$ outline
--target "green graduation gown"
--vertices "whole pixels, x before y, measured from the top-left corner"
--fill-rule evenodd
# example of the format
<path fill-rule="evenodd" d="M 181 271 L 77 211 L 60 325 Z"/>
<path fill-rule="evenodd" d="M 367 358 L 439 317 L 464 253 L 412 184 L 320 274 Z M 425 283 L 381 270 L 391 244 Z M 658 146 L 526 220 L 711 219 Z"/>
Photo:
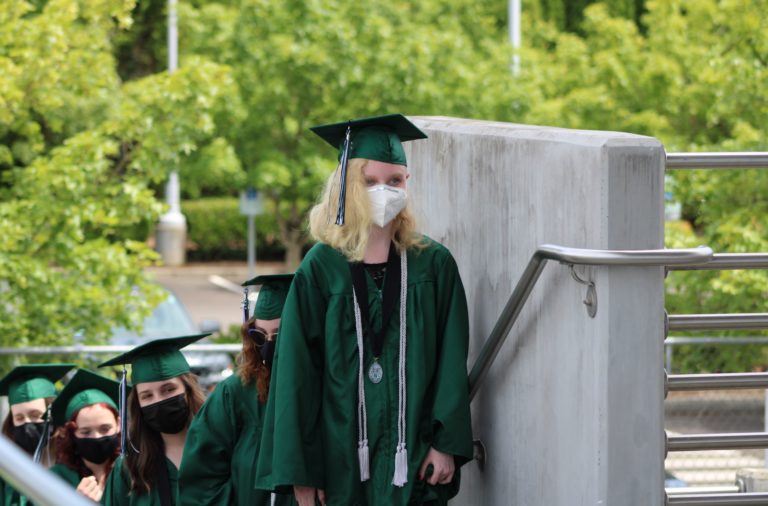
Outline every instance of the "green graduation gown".
<path fill-rule="evenodd" d="M 8 483 L 1 479 L 0 480 L 0 506 L 32 506 L 32 502 L 13 488 Z"/>
<path fill-rule="evenodd" d="M 160 496 L 156 486 L 147 494 L 136 495 L 130 491 L 130 479 L 127 470 L 123 471 L 123 457 L 118 457 L 107 479 L 104 493 L 101 500 L 101 504 L 108 506 L 161 506 Z M 171 498 L 174 504 L 178 505 L 178 472 L 173 462 L 166 458 L 166 465 L 170 483 L 169 484 L 171 494 Z"/>
<path fill-rule="evenodd" d="M 79 485 L 82 479 L 79 475 L 79 473 L 63 464 L 58 463 L 51 467 L 49 471 L 55 474 L 68 483 L 74 488 L 76 489 Z"/>
<path fill-rule="evenodd" d="M 426 248 L 408 251 L 406 382 L 406 441 L 408 453 L 408 480 L 403 488 L 392 485 L 397 441 L 399 320 L 399 299 L 395 305 L 384 339 L 383 351 L 379 361 L 383 369 L 383 380 L 375 385 L 364 375 L 370 457 L 370 480 L 361 483 L 357 452 L 358 354 L 354 318 L 351 274 L 345 256 L 327 245 L 317 244 L 310 250 L 297 271 L 283 311 L 258 464 L 256 486 L 265 489 L 286 489 L 294 484 L 325 489 L 328 506 L 395 506 L 436 501 L 441 505 L 458 492 L 458 467 L 473 457 L 466 362 L 468 349 L 468 320 L 465 294 L 455 262 L 446 247 L 425 238 Z M 457 471 L 453 484 L 430 486 L 416 476 L 430 447 L 455 456 Z M 374 281 L 367 274 L 369 314 L 374 328 L 381 328 L 382 299 Z M 364 373 L 374 360 L 367 340 L 364 345 Z"/>
<path fill-rule="evenodd" d="M 181 468 L 179 472 L 180 506 L 271 506 L 271 492 L 254 489 L 254 477 L 258 455 L 265 407 L 259 403 L 255 382 L 244 386 L 239 376 L 232 375 L 218 385 L 194 418 L 187 434 Z M 291 497 L 278 495 L 276 505 L 291 504 Z"/>

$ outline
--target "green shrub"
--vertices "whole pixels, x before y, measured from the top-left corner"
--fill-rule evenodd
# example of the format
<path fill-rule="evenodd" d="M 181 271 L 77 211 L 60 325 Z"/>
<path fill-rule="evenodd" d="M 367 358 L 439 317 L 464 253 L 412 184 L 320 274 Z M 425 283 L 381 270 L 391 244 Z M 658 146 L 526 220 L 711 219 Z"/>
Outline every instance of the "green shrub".
<path fill-rule="evenodd" d="M 216 197 L 186 201 L 182 201 L 182 211 L 186 217 L 188 226 L 187 241 L 187 255 L 189 260 L 196 261 L 227 260 L 247 260 L 247 218 L 239 213 L 239 199 L 235 197 Z M 256 230 L 257 260 L 273 260 L 282 259 L 284 249 L 278 238 L 278 230 L 274 215 L 267 204 L 264 214 L 256 217 Z"/>

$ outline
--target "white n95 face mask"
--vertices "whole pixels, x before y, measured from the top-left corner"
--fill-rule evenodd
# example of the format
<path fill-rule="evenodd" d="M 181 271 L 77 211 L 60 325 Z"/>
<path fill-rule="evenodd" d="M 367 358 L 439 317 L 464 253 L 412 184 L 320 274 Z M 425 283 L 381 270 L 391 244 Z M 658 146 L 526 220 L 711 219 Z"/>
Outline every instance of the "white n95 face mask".
<path fill-rule="evenodd" d="M 401 189 L 386 185 L 381 184 L 368 188 L 368 191 L 371 204 L 372 218 L 373 223 L 380 227 L 384 227 L 397 216 L 399 212 L 405 208 L 407 201 L 407 196 L 405 191 Z"/>

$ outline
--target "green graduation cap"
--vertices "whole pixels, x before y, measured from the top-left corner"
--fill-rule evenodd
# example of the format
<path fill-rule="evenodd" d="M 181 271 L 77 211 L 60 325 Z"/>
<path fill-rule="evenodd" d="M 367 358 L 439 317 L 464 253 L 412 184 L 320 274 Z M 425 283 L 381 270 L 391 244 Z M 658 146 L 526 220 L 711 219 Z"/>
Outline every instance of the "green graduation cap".
<path fill-rule="evenodd" d="M 42 398 L 55 397 L 57 393 L 54 383 L 60 379 L 70 370 L 77 366 L 74 364 L 30 364 L 16 367 L 0 381 L 0 395 L 8 395 L 9 404 L 13 405 Z"/>
<path fill-rule="evenodd" d="M 53 421 L 56 426 L 61 426 L 71 419 L 74 414 L 84 407 L 100 403 L 105 403 L 118 411 L 119 397 L 119 382 L 81 368 L 61 391 L 52 406 Z"/>
<path fill-rule="evenodd" d="M 427 135 L 401 114 L 391 114 L 382 116 L 365 118 L 332 124 L 312 127 L 311 130 L 335 148 L 339 149 L 339 159 L 342 159 L 347 129 L 350 128 L 350 141 L 348 158 L 363 158 L 401 165 L 407 165 L 402 143 L 408 141 L 427 138 Z"/>
<path fill-rule="evenodd" d="M 294 274 L 276 274 L 274 275 L 261 275 L 244 282 L 241 286 L 254 286 L 261 285 L 253 314 L 254 319 L 269 320 L 280 318 L 282 311 Z"/>
<path fill-rule="evenodd" d="M 171 378 L 190 372 L 190 367 L 180 350 L 186 346 L 205 337 L 210 335 L 209 333 L 154 340 L 136 347 L 127 352 L 102 363 L 98 367 L 114 366 L 132 364 L 131 380 L 132 384 L 160 381 Z"/>
<path fill-rule="evenodd" d="M 339 197 L 336 224 L 343 225 L 345 220 L 345 209 L 347 166 L 349 158 L 362 158 L 406 166 L 407 162 L 401 142 L 427 138 L 426 134 L 419 129 L 402 114 L 391 114 L 382 116 L 365 118 L 338 123 L 313 127 L 310 129 L 334 147 L 339 149 L 340 172 Z"/>

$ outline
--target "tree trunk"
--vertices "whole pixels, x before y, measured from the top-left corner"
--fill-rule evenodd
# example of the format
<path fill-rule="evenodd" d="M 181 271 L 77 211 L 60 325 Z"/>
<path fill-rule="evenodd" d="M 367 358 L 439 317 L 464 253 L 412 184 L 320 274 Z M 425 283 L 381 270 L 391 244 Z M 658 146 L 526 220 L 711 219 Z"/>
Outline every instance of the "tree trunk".
<path fill-rule="evenodd" d="M 278 212 L 277 219 L 281 240 L 286 250 L 285 257 L 286 268 L 292 272 L 296 270 L 302 259 L 302 252 L 306 242 L 306 237 L 301 227 L 302 221 L 300 212 L 295 201 L 290 208 L 290 216 L 288 219 Z M 279 209 L 277 197 L 273 197 L 276 203 L 276 208 Z"/>
<path fill-rule="evenodd" d="M 285 260 L 286 266 L 289 272 L 295 271 L 302 259 L 303 241 L 299 240 L 300 241 L 292 241 L 283 245 L 286 247 Z"/>

